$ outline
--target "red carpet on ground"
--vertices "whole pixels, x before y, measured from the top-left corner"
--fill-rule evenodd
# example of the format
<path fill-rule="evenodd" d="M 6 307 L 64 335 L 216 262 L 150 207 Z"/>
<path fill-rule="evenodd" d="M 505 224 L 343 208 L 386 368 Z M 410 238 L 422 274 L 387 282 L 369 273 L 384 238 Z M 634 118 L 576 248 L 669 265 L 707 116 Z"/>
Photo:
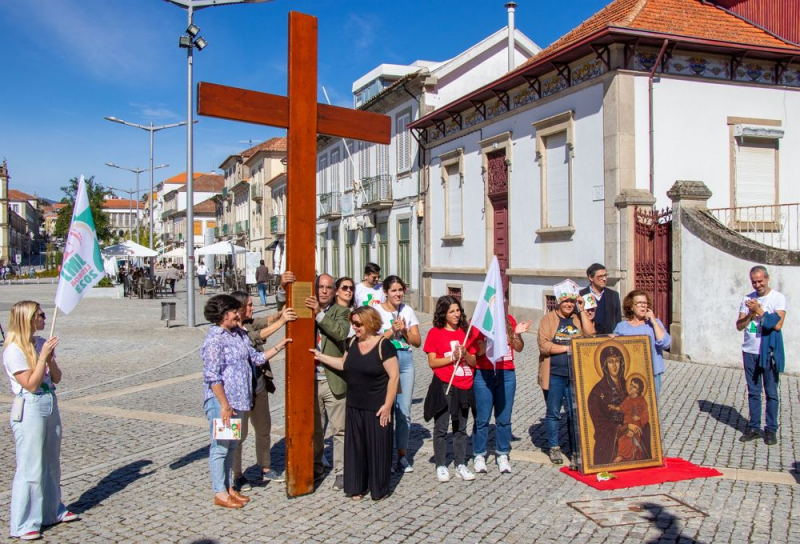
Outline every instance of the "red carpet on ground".
<path fill-rule="evenodd" d="M 573 471 L 566 467 L 560 468 L 561 472 L 598 490 L 611 490 L 673 482 L 691 479 L 721 476 L 720 472 L 712 468 L 702 467 L 680 458 L 664 458 L 665 466 L 660 467 L 611 472 L 617 478 L 605 481 L 597 481 L 597 474 L 583 475 L 578 471 Z"/>

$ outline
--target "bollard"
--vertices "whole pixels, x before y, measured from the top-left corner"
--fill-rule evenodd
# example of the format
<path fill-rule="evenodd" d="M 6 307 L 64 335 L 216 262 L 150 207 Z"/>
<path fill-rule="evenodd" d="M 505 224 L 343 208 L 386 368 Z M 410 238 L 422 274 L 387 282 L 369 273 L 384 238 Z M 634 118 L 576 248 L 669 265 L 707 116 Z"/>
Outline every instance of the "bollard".
<path fill-rule="evenodd" d="M 176 320 L 176 302 L 161 302 L 161 320 L 166 320 L 166 327 L 169 328 L 170 327 L 169 320 Z"/>

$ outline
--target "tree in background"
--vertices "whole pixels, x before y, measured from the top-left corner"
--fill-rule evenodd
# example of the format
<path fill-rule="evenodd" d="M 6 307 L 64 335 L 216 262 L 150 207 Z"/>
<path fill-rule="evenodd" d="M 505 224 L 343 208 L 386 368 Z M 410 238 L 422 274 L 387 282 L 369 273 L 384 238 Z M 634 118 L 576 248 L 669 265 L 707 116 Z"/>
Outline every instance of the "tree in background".
<path fill-rule="evenodd" d="M 109 218 L 103 211 L 103 201 L 108 192 L 102 184 L 94 182 L 94 176 L 85 179 L 89 202 L 98 240 L 103 241 L 108 240 L 112 235 L 109 226 Z M 67 205 L 59 210 L 53 233 L 56 237 L 64 238 L 68 235 L 75 200 L 78 189 L 78 178 L 72 178 L 68 185 L 60 187 L 66 196 L 60 201 Z"/>

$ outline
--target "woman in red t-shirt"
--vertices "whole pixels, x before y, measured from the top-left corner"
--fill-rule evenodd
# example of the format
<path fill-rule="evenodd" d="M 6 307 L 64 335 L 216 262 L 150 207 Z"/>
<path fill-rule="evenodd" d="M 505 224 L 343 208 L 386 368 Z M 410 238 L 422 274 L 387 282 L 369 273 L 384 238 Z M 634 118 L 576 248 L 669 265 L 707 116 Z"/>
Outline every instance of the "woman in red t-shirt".
<path fill-rule="evenodd" d="M 521 352 L 524 347 L 524 343 L 521 334 L 528 332 L 532 321 L 519 323 L 509 314 L 506 321 L 506 328 L 509 351 L 505 357 L 494 364 L 484 355 L 478 355 L 473 389 L 476 403 L 475 430 L 473 437 L 473 446 L 474 456 L 473 467 L 476 473 L 487 473 L 486 460 L 489 424 L 493 410 L 495 415 L 496 462 L 501 473 L 511 473 L 509 458 L 511 444 L 511 419 L 516 387 L 516 379 L 514 367 L 514 352 Z M 476 329 L 472 329 L 474 334 L 470 333 L 470 342 L 485 343 L 485 337 Z"/>
<path fill-rule="evenodd" d="M 428 355 L 429 364 L 434 373 L 425 401 L 424 410 L 424 417 L 426 421 L 434 418 L 434 451 L 437 479 L 441 482 L 449 481 L 450 477 L 446 461 L 446 440 L 448 420 L 452 420 L 452 426 L 456 474 L 465 481 L 474 480 L 476 476 L 466 467 L 466 430 L 468 414 L 474 403 L 472 388 L 477 349 L 474 345 L 464 346 L 468 324 L 461 303 L 453 296 L 442 296 L 437 302 L 433 320 L 433 328 L 429 331 L 423 349 Z M 452 377 L 452 385 L 448 394 L 447 389 Z"/>

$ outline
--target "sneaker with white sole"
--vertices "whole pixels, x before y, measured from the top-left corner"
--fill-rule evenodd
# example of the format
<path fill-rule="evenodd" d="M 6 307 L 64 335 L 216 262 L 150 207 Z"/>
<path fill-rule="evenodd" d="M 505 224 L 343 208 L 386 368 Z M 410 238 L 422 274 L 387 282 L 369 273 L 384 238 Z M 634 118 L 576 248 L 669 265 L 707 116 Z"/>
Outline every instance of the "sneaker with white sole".
<path fill-rule="evenodd" d="M 487 473 L 487 466 L 485 461 L 485 457 L 482 455 L 476 455 L 473 461 L 473 468 L 476 473 Z"/>
<path fill-rule="evenodd" d="M 397 465 L 400 472 L 406 473 L 410 473 L 414 471 L 413 466 L 409 462 L 406 456 L 401 456 L 398 461 Z"/>
<path fill-rule="evenodd" d="M 439 466 L 436 470 L 436 477 L 439 482 L 448 482 L 450 479 L 450 474 L 448 468 L 445 466 Z"/>
<path fill-rule="evenodd" d="M 79 515 L 75 513 L 68 511 L 61 517 L 61 522 L 67 523 L 77 521 L 81 519 Z"/>
<path fill-rule="evenodd" d="M 507 455 L 499 455 L 496 460 L 500 473 L 506 473 L 506 474 L 511 472 L 511 466 Z"/>
<path fill-rule="evenodd" d="M 459 476 L 462 480 L 466 481 L 470 481 L 475 480 L 475 475 L 468 469 L 466 465 L 461 464 L 457 466 L 455 471 L 457 476 Z"/>
<path fill-rule="evenodd" d="M 19 540 L 24 541 L 29 541 L 38 540 L 42 539 L 42 534 L 38 531 L 31 531 L 19 536 Z"/>

